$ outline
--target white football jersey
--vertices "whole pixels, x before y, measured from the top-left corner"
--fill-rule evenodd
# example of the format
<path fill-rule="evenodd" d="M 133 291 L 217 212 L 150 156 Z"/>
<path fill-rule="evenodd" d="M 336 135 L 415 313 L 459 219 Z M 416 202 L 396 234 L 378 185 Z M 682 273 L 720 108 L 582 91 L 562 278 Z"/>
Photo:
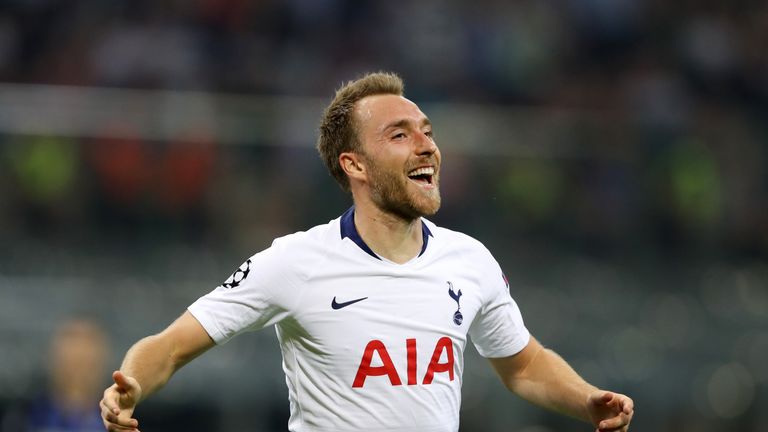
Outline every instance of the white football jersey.
<path fill-rule="evenodd" d="M 480 354 L 490 358 L 514 355 L 526 346 L 530 337 L 498 264 L 480 242 L 422 219 L 424 246 L 420 254 L 405 264 L 397 264 L 379 257 L 364 243 L 354 227 L 353 207 L 339 218 L 308 230 L 276 239 L 271 247 L 251 257 L 223 284 L 188 307 L 218 345 L 242 332 L 275 325 L 281 347 L 290 401 L 289 431 L 449 432 L 458 430 L 464 351 L 469 334 Z"/>

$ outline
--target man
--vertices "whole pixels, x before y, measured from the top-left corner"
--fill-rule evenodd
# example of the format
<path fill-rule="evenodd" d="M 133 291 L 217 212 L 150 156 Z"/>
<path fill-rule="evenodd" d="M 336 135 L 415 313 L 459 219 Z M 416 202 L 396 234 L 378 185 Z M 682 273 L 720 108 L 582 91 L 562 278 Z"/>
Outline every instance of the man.
<path fill-rule="evenodd" d="M 48 360 L 48 381 L 43 393 L 34 398 L 18 417 L 12 414 L 5 418 L 0 418 L 0 430 L 6 431 L 43 432 L 91 432 L 103 430 L 101 417 L 95 403 L 109 354 L 107 336 L 97 321 L 85 316 L 73 316 L 58 323 L 54 329 L 49 347 Z"/>
<path fill-rule="evenodd" d="M 464 350 L 469 336 L 510 390 L 531 402 L 590 422 L 600 431 L 626 431 L 633 414 L 633 401 L 625 395 L 599 390 L 584 381 L 558 356 L 529 335 L 499 265 L 480 243 L 465 235 L 438 227 L 423 217 L 433 215 L 440 206 L 439 184 L 441 156 L 433 138 L 431 122 L 414 103 L 403 97 L 402 81 L 395 74 L 373 73 L 342 87 L 323 115 L 318 148 L 333 177 L 352 195 L 354 206 L 335 221 L 275 240 L 271 247 L 249 258 L 226 282 L 192 304 L 184 314 L 160 334 L 143 339 L 128 351 L 120 370 L 113 373 L 115 384 L 105 390 L 101 406 L 104 423 L 108 431 L 138 430 L 138 421 L 131 417 L 137 404 L 162 386 L 182 366 L 215 345 L 223 343 L 240 332 L 275 325 L 282 352 L 291 412 L 288 428 L 292 431 L 397 431 L 430 432 L 458 430 Z"/>

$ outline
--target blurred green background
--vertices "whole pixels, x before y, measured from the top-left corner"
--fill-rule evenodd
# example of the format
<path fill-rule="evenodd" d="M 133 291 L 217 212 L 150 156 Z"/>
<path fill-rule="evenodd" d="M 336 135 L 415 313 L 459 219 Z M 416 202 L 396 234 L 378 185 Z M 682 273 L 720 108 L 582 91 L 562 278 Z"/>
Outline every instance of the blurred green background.
<path fill-rule="evenodd" d="M 126 349 L 139 338 L 162 329 L 198 297 L 222 282 L 246 257 L 268 246 L 273 238 L 337 218 L 351 203 L 326 172 L 313 147 L 321 111 L 341 82 L 375 70 L 394 70 L 405 78 L 407 95 L 432 119 L 443 156 L 443 208 L 432 220 L 482 240 L 502 264 L 531 333 L 564 356 L 593 384 L 630 394 L 638 405 L 633 430 L 661 432 L 768 431 L 768 53 L 768 4 L 759 1 L 705 2 L 647 0 L 441 1 L 262 0 L 134 1 L 5 0 L 0 3 L 0 431 L 90 431 L 89 426 L 52 427 L 51 412 L 86 418 L 82 406 L 95 407 Z M 285 431 L 289 405 L 274 332 L 267 330 L 242 336 L 186 366 L 164 390 L 138 408 L 143 431 Z M 544 432 L 589 430 L 589 426 L 532 407 L 507 393 L 472 346 L 466 352 L 461 430 Z"/>

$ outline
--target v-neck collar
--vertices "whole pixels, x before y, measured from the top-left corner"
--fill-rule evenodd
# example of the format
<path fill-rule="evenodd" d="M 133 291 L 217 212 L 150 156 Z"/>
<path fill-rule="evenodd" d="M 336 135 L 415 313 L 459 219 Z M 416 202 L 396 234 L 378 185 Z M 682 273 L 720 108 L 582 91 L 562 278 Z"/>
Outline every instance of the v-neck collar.
<path fill-rule="evenodd" d="M 352 206 L 340 217 L 340 234 L 342 239 L 347 238 L 351 240 L 366 253 L 377 259 L 382 260 L 376 253 L 372 251 L 368 245 L 364 241 L 357 230 L 354 221 L 354 206 Z M 433 235 L 422 219 L 421 223 L 422 229 L 423 242 L 421 250 L 418 256 L 423 255 L 427 248 L 429 237 Z"/>

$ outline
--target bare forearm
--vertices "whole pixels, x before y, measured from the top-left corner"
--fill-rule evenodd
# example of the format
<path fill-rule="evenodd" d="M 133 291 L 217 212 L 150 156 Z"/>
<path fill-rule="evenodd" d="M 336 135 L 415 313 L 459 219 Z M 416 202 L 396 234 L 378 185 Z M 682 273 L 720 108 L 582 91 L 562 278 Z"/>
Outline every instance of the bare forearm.
<path fill-rule="evenodd" d="M 173 323 L 161 333 L 144 338 L 138 342 L 129 350 L 124 359 L 121 368 L 123 373 L 136 379 L 141 387 L 141 395 L 139 400 L 143 400 L 163 386 L 177 370 L 215 345 L 214 342 L 200 324 L 187 310 Z"/>
<path fill-rule="evenodd" d="M 104 391 L 104 396 L 100 402 L 103 423 L 107 430 L 136 430 L 139 421 L 132 417 L 137 404 L 162 387 L 178 369 L 213 346 L 214 342 L 202 326 L 187 310 L 175 321 L 161 333 L 142 339 L 129 349 L 122 363 L 120 371 L 113 372 L 112 376 L 114 383 Z"/>
<path fill-rule="evenodd" d="M 566 361 L 553 351 L 542 347 L 519 375 L 513 380 L 507 383 L 510 389 L 523 398 L 537 405 L 586 421 L 590 420 L 589 414 L 587 410 L 587 401 L 591 393 L 595 392 L 597 388 L 586 382 L 570 367 Z"/>
<path fill-rule="evenodd" d="M 162 387 L 170 378 L 179 366 L 174 358 L 174 351 L 172 343 L 160 335 L 154 335 L 142 339 L 131 347 L 127 353 L 120 368 L 123 373 L 136 379 L 141 387 L 141 396 L 142 400 Z"/>
<path fill-rule="evenodd" d="M 585 381 L 556 353 L 543 347 L 532 335 L 526 346 L 516 354 L 502 358 L 488 358 L 507 388 L 521 397 L 535 404 L 590 423 L 600 430 L 622 432 L 626 432 L 633 416 L 634 404 L 631 398 L 621 394 L 598 389 Z"/>

